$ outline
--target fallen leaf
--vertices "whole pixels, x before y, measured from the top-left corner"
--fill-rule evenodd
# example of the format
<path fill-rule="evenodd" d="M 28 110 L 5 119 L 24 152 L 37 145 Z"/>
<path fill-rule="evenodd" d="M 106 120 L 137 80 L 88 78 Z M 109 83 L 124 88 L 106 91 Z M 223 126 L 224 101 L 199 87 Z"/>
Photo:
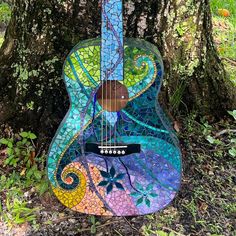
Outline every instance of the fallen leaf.
<path fill-rule="evenodd" d="M 208 205 L 204 202 L 200 201 L 199 205 L 199 209 L 201 212 L 205 212 L 208 208 Z"/>
<path fill-rule="evenodd" d="M 175 131 L 179 133 L 181 128 L 181 126 L 179 122 L 177 121 L 174 122 L 174 127 Z"/>
<path fill-rule="evenodd" d="M 218 14 L 221 16 L 225 17 L 229 17 L 230 15 L 230 14 L 229 10 L 225 9 L 218 9 Z"/>

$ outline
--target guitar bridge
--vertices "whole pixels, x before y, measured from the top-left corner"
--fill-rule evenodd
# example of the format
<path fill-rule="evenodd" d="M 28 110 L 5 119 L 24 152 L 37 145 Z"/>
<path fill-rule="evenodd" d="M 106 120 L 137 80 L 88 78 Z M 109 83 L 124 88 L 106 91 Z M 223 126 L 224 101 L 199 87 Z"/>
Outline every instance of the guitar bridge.
<path fill-rule="evenodd" d="M 114 157 L 117 157 L 129 155 L 137 153 L 140 153 L 141 149 L 141 145 L 139 144 L 110 144 L 112 145 L 107 144 L 103 145 L 105 144 L 89 143 L 87 143 L 85 146 L 85 152 L 90 153 L 94 153 L 98 155 Z"/>

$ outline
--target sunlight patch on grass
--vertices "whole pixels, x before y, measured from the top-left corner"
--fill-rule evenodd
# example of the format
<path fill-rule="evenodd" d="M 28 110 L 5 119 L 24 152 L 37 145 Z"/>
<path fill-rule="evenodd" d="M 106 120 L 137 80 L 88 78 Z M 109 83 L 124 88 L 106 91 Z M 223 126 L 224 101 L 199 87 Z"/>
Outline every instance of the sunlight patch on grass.
<path fill-rule="evenodd" d="M 234 0 L 228 0 L 224 1 L 218 0 L 211 0 L 211 7 L 213 16 L 214 34 L 215 41 L 219 52 L 221 57 L 225 57 L 233 59 L 236 59 L 236 1 Z M 228 17 L 223 17 L 219 15 L 218 10 L 223 8 L 226 9 L 230 12 L 230 16 Z"/>
<path fill-rule="evenodd" d="M 225 61 L 224 62 L 225 68 L 229 76 L 230 81 L 236 86 L 236 80 L 235 76 L 236 72 L 236 64 L 235 66 L 236 58 L 236 1 L 234 0 L 224 0 L 226 1 L 218 0 L 211 0 L 211 6 L 213 17 L 213 25 L 214 33 L 213 31 L 214 38 L 219 54 L 221 58 L 230 59 L 229 61 Z M 229 11 L 230 12 L 230 16 L 228 17 L 224 17 L 219 15 L 219 9 L 225 9 Z M 231 60 L 233 61 L 231 63 L 230 60 Z"/>
<path fill-rule="evenodd" d="M 4 37 L 0 34 L 0 47 L 1 47 L 4 41 Z"/>
<path fill-rule="evenodd" d="M 236 28 L 229 20 L 217 17 L 214 17 L 213 19 L 214 31 L 214 37 L 217 48 L 221 57 L 225 57 L 233 59 L 236 59 Z"/>
<path fill-rule="evenodd" d="M 230 80 L 230 82 L 231 80 L 234 85 L 236 88 L 236 75 L 235 77 L 236 73 L 236 65 L 234 65 L 228 61 L 224 61 L 225 68 L 229 75 Z"/>
<path fill-rule="evenodd" d="M 11 16 L 11 9 L 9 5 L 10 4 L 4 3 L 0 3 L 0 23 L 3 23 L 8 24 L 9 21 Z"/>

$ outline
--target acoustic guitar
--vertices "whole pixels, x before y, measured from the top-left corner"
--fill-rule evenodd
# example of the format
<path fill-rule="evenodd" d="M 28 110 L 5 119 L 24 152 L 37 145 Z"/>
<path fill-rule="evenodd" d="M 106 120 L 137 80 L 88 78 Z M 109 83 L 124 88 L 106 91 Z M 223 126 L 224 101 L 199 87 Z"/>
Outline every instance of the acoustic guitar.
<path fill-rule="evenodd" d="M 181 181 L 181 155 L 178 140 L 168 118 L 164 113 L 157 100 L 157 96 L 160 90 L 163 76 L 163 61 L 157 48 L 150 43 L 139 39 L 124 39 L 123 32 L 122 0 L 101 0 L 102 14 L 102 38 L 83 41 L 74 47 L 66 59 L 63 70 L 63 76 L 70 100 L 70 109 L 61 124 L 51 144 L 48 156 L 47 166 L 48 176 L 53 192 L 62 204 L 75 211 L 87 214 L 109 216 L 131 216 L 149 214 L 160 210 L 167 206 L 175 197 L 180 187 Z"/>

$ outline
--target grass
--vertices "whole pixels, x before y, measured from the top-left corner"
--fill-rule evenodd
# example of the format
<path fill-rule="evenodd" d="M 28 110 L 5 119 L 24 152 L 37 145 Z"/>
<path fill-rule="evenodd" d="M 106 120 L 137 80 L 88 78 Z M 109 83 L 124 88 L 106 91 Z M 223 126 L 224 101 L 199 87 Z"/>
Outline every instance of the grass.
<path fill-rule="evenodd" d="M 2 45 L 4 40 L 4 37 L 1 33 L 0 36 L 0 48 L 1 46 Z"/>
<path fill-rule="evenodd" d="M 8 24 L 9 21 L 11 16 L 11 11 L 10 6 L 6 3 L 0 3 L 0 22 L 3 23 Z"/>
<path fill-rule="evenodd" d="M 236 80 L 235 76 L 236 68 L 236 1 L 234 0 L 224 0 L 226 1 L 218 0 L 211 0 L 211 7 L 213 15 L 214 35 L 216 45 L 220 56 L 223 60 L 226 70 L 229 74 L 229 78 L 233 83 L 236 87 Z M 230 16 L 228 17 L 223 17 L 219 15 L 218 10 L 220 9 L 226 9 L 230 12 Z"/>

